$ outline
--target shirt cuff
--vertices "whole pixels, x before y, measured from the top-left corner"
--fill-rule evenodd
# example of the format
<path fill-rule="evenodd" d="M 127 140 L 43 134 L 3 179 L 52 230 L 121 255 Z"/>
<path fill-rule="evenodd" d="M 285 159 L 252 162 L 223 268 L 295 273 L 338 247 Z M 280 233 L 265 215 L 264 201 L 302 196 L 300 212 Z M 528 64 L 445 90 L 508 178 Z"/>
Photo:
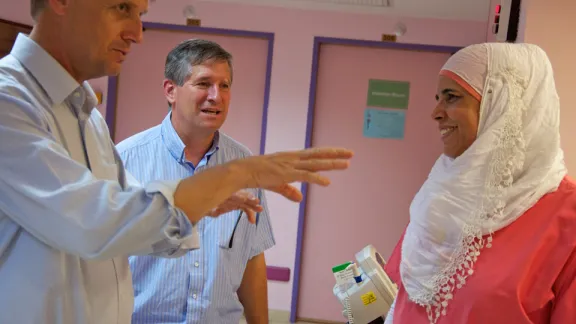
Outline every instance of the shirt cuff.
<path fill-rule="evenodd" d="M 196 225 L 191 223 L 185 213 L 174 205 L 174 193 L 181 180 L 176 181 L 155 181 L 148 184 L 146 188 L 146 193 L 153 194 L 160 193 L 167 201 L 169 205 L 169 219 L 164 228 L 165 239 L 157 243 L 153 246 L 154 253 L 165 251 L 168 256 L 172 256 L 180 250 L 200 249 L 199 236 Z"/>

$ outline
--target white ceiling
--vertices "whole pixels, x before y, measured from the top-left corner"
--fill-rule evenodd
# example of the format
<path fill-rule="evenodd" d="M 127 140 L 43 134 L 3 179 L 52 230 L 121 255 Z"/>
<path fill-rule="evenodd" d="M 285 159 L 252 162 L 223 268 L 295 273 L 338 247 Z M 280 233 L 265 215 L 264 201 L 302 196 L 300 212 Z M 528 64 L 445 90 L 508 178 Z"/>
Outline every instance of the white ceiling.
<path fill-rule="evenodd" d="M 390 15 L 406 17 L 448 19 L 486 22 L 489 15 L 490 0 L 203 0 L 210 2 L 217 2 L 240 3 L 267 6 L 272 6 L 316 10 L 342 11 L 344 12 L 386 15 Z M 383 3 L 390 3 L 389 7 L 378 5 Z"/>

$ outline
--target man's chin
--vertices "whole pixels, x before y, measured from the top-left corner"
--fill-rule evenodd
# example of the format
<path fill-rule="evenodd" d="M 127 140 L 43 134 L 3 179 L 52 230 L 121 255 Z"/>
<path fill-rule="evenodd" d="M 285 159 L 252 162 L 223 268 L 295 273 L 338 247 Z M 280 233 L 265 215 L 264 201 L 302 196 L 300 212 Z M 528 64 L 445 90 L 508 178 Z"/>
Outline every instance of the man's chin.
<path fill-rule="evenodd" d="M 220 124 L 205 124 L 201 126 L 202 131 L 203 131 L 208 134 L 215 133 L 220 130 L 220 129 L 222 125 Z"/>
<path fill-rule="evenodd" d="M 122 63 L 112 63 L 107 66 L 106 72 L 106 76 L 117 76 L 119 75 L 121 71 Z"/>

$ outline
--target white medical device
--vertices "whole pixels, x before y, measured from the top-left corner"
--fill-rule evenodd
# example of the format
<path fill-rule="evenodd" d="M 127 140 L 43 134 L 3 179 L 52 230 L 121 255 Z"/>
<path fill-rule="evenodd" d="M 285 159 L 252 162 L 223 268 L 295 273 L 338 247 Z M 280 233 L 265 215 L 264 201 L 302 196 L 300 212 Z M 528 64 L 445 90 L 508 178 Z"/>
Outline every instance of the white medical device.
<path fill-rule="evenodd" d="M 335 267 L 332 269 L 337 282 L 333 289 L 333 293 L 339 300 L 343 306 L 343 314 L 348 320 L 348 324 L 369 324 L 384 323 L 384 319 L 390 308 L 397 294 L 397 287 L 390 279 L 384 270 L 385 261 L 372 245 L 368 245 L 355 255 L 359 268 L 352 262 L 348 262 Z"/>

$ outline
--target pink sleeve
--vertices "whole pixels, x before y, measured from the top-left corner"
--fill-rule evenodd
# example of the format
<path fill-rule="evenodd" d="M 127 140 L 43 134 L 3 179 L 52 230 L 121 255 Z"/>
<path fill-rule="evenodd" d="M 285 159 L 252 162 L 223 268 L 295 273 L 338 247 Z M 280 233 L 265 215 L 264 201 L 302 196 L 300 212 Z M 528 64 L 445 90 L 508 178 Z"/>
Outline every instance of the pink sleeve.
<path fill-rule="evenodd" d="M 576 323 L 576 251 L 574 251 L 568 261 L 565 267 L 558 278 L 553 288 L 556 295 L 555 303 L 553 307 L 550 324 L 557 324 Z"/>
<path fill-rule="evenodd" d="M 397 284 L 400 282 L 400 271 L 399 266 L 400 268 L 401 254 L 401 248 L 406 229 L 405 229 L 400 239 L 394 249 L 389 259 L 388 259 L 384 270 L 393 282 Z"/>

